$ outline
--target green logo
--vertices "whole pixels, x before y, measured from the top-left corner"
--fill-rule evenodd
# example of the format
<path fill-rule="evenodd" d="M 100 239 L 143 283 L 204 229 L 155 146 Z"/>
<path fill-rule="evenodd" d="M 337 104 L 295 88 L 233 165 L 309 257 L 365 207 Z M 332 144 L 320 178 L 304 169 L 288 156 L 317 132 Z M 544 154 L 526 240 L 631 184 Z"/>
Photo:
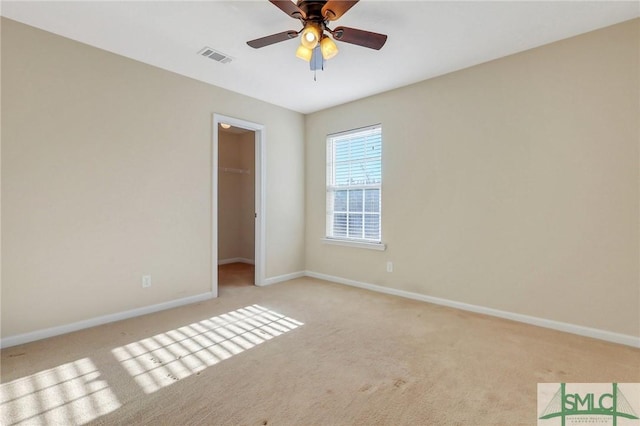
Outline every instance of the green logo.
<path fill-rule="evenodd" d="M 613 426 L 617 426 L 619 418 L 634 420 L 639 419 L 631 404 L 619 388 L 617 383 L 612 383 L 611 388 L 603 391 L 602 386 L 589 386 L 589 384 L 570 384 L 573 391 L 567 392 L 566 383 L 560 383 L 559 388 L 540 415 L 539 420 L 545 420 L 555 418 L 560 418 L 562 426 L 566 425 L 566 418 L 572 416 L 609 416 Z M 540 383 L 538 389 L 540 395 Z"/>

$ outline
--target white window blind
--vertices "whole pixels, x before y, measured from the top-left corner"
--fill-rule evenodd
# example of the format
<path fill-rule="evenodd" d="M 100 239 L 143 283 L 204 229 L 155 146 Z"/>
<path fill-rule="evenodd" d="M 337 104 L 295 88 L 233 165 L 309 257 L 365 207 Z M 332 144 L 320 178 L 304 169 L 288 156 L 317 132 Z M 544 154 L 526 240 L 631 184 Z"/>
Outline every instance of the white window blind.
<path fill-rule="evenodd" d="M 327 202 L 326 237 L 330 238 L 379 243 L 381 239 L 381 195 L 382 173 L 382 134 L 380 124 L 327 136 Z"/>

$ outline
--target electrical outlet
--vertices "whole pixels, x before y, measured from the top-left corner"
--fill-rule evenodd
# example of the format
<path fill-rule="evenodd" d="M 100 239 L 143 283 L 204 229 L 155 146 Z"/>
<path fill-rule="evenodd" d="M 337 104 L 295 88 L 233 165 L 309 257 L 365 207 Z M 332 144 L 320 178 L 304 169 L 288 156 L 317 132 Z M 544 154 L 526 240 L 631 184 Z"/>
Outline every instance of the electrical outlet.
<path fill-rule="evenodd" d="M 145 275 L 143 276 L 142 277 L 142 288 L 147 288 L 151 286 L 151 276 L 149 275 Z"/>
<path fill-rule="evenodd" d="M 393 272 L 393 263 L 390 261 L 388 261 L 386 265 L 386 271 L 389 273 Z"/>

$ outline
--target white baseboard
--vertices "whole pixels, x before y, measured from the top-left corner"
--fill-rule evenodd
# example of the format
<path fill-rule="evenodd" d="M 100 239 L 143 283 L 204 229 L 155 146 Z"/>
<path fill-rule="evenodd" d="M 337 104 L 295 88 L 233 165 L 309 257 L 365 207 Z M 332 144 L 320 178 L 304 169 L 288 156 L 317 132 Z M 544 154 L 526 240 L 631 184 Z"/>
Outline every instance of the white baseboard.
<path fill-rule="evenodd" d="M 506 319 L 574 334 L 630 346 L 640 348 L 640 337 L 628 335 L 567 323 L 484 307 L 421 294 L 352 280 L 306 270 L 305 275 L 310 277 L 378 292 L 426 302 Z"/>
<path fill-rule="evenodd" d="M 264 281 L 261 286 L 265 286 L 278 283 L 289 280 L 302 277 L 306 275 L 306 271 L 300 271 L 296 272 L 273 277 L 267 278 Z"/>
<path fill-rule="evenodd" d="M 8 337 L 4 337 L 0 339 L 0 348 L 5 348 L 72 332 L 117 321 L 139 316 L 164 310 L 198 302 L 210 299 L 214 297 L 213 293 L 210 292 L 179 299 L 112 314 L 105 315 L 73 323 Z"/>
<path fill-rule="evenodd" d="M 301 271 L 268 278 L 265 280 L 262 286 L 278 283 L 305 276 L 373 291 L 450 307 L 463 310 L 497 317 L 579 335 L 630 346 L 640 348 L 640 338 L 633 336 L 556 321 L 469 304 L 372 284 L 310 271 Z M 6 348 L 84 329 L 185 305 L 210 299 L 216 296 L 212 292 L 201 294 L 158 304 L 93 318 L 61 326 L 54 327 L 18 335 L 0 338 L 0 348 Z"/>
<path fill-rule="evenodd" d="M 222 265 L 234 263 L 242 263 L 254 265 L 255 263 L 253 259 L 244 258 L 238 257 L 234 258 L 224 259 L 219 259 L 218 261 L 218 265 Z"/>

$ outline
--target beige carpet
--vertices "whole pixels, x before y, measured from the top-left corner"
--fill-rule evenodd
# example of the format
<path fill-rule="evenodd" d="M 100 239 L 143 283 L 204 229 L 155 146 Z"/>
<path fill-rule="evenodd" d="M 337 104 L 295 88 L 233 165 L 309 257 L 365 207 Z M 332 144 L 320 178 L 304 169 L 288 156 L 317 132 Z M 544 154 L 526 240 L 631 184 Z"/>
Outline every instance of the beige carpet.
<path fill-rule="evenodd" d="M 344 425 L 537 424 L 536 386 L 538 382 L 640 382 L 640 351 L 632 348 L 311 279 L 303 278 L 263 288 L 247 286 L 222 287 L 217 299 L 3 350 L 1 354 L 0 419 L 1 425 L 26 424 L 273 425 Z"/>

